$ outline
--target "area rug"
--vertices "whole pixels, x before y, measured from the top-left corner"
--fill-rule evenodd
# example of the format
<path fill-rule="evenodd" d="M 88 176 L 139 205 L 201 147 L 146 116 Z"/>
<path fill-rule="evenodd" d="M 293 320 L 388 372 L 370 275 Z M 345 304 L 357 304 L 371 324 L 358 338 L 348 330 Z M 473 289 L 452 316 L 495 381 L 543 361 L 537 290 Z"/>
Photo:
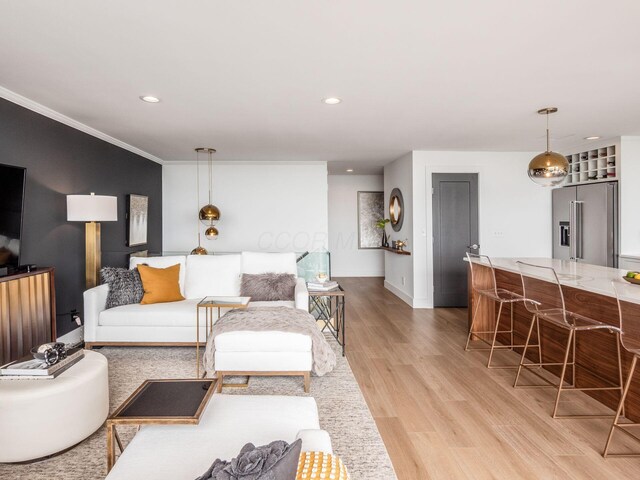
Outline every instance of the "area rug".
<path fill-rule="evenodd" d="M 323 377 L 312 377 L 310 394 L 304 394 L 302 378 L 294 377 L 251 377 L 248 388 L 224 388 L 223 393 L 233 394 L 313 396 L 318 404 L 321 428 L 327 430 L 331 436 L 334 452 L 342 458 L 353 480 L 392 480 L 396 478 L 391 462 L 376 426 L 348 363 L 340 354 L 335 340 L 328 336 L 328 340 L 334 348 L 338 361 L 334 371 Z M 110 406 L 112 412 L 144 379 L 160 378 L 189 378 L 195 376 L 195 349 L 183 347 L 106 347 L 96 351 L 106 356 L 109 362 Z M 104 426 L 82 443 L 68 451 L 48 459 L 28 464 L 12 465 L 0 464 L 0 479 L 49 480 L 53 478 L 63 478 L 67 480 L 102 480 L 106 474 L 106 437 Z M 135 433 L 135 427 L 119 427 L 118 430 L 125 446 Z"/>

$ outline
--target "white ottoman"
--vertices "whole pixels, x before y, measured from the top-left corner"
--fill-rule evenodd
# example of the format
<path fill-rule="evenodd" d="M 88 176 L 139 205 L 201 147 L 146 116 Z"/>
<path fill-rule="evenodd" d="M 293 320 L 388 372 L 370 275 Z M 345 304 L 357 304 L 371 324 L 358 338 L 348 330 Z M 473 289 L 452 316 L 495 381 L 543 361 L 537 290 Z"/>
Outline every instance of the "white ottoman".
<path fill-rule="evenodd" d="M 96 352 L 86 350 L 84 358 L 54 379 L 44 380 L 0 380 L 0 462 L 20 462 L 41 458 L 64 450 L 82 441 L 102 426 L 108 414 L 109 406 L 108 369 L 107 358 Z"/>

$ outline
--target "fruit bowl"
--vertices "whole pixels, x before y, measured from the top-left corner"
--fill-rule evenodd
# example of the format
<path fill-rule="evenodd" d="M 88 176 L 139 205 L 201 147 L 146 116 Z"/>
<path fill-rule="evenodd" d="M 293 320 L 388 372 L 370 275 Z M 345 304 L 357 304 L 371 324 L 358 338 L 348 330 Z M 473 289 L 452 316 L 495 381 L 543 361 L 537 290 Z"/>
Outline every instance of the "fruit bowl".
<path fill-rule="evenodd" d="M 640 285 L 640 279 L 630 278 L 632 277 L 623 276 L 622 278 L 626 281 L 630 283 Z"/>

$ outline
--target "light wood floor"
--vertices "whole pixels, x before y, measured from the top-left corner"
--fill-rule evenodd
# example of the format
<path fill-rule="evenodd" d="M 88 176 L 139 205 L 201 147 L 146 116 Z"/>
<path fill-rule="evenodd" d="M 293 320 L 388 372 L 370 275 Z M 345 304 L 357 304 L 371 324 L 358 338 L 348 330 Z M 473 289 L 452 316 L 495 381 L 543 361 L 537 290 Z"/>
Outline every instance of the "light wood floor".
<path fill-rule="evenodd" d="M 611 420 L 553 420 L 550 415 L 555 398 L 553 389 L 512 389 L 514 370 L 489 370 L 485 368 L 487 352 L 464 352 L 463 347 L 466 336 L 466 309 L 412 309 L 384 288 L 380 278 L 341 278 L 340 282 L 347 292 L 347 357 L 380 431 L 400 480 L 419 479 L 640 479 L 640 458 L 602 459 L 601 454 Z M 609 411 L 580 392 L 569 392 L 560 413 L 594 412 L 598 408 Z M 611 451 L 640 447 L 619 433 Z M 500 352 L 499 361 L 511 363 L 519 358 L 511 352 Z"/>

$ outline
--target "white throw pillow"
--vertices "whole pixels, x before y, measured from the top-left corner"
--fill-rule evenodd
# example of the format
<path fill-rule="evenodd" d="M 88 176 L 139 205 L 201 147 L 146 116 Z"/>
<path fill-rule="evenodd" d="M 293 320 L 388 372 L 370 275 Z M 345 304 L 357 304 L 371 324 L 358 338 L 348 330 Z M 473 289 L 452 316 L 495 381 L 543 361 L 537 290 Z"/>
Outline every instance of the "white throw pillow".
<path fill-rule="evenodd" d="M 156 257 L 131 257 L 129 268 L 132 269 L 142 263 L 154 268 L 166 268 L 180 263 L 179 281 L 180 292 L 184 297 L 185 293 L 185 283 L 186 261 L 186 256 L 160 256 Z"/>
<path fill-rule="evenodd" d="M 242 273 L 252 274 L 275 273 L 283 273 L 297 275 L 296 254 L 292 252 L 288 253 L 275 253 L 253 252 L 242 252 Z"/>
<path fill-rule="evenodd" d="M 240 294 L 241 266 L 241 257 L 238 253 L 228 255 L 191 255 L 187 256 L 186 280 L 185 295 L 186 299 L 203 298 L 206 296 L 218 295 L 225 296 L 237 296 Z"/>

